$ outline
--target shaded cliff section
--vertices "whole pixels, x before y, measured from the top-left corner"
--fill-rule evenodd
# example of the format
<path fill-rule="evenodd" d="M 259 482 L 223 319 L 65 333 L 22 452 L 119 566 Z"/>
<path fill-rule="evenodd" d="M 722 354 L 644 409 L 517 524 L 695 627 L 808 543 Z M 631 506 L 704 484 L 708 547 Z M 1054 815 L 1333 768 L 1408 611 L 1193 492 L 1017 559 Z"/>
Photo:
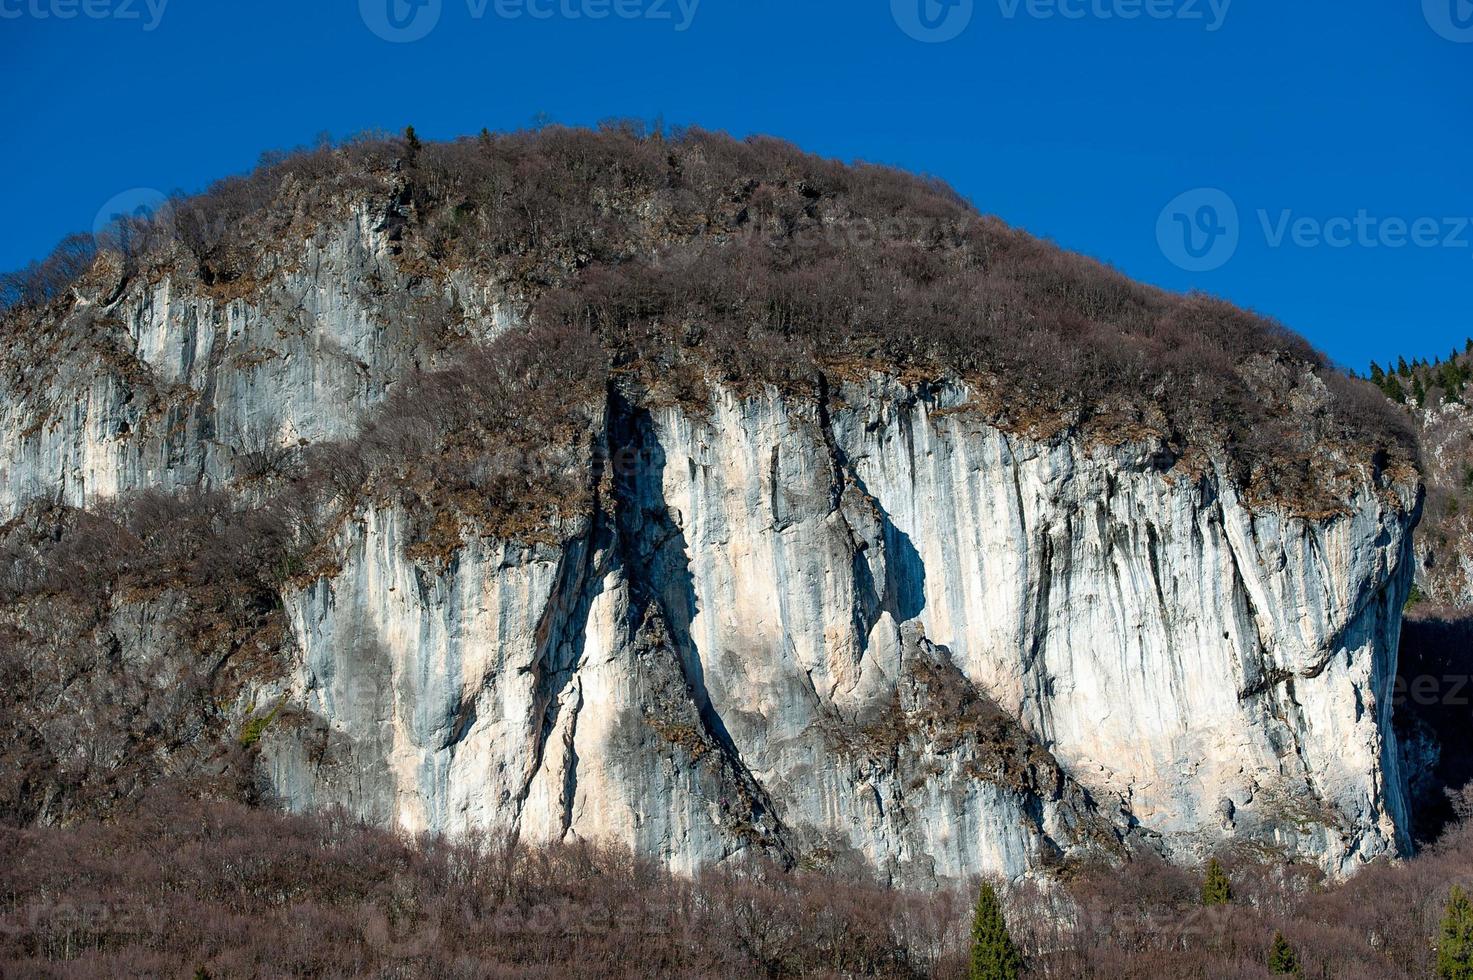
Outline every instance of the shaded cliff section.
<path fill-rule="evenodd" d="M 1473 374 L 1473 339 L 1443 358 L 1388 361 L 1385 369 L 1373 361 L 1368 377 L 1416 429 L 1426 490 L 1424 513 L 1415 537 L 1415 578 L 1401 632 L 1398 670 L 1393 693 L 1395 728 L 1408 779 L 1413 817 L 1410 830 L 1417 846 L 1431 843 L 1458 818 L 1464 788 L 1473 785 L 1473 754 L 1468 733 L 1473 732 L 1473 409 L 1469 408 L 1467 385 Z"/>
<path fill-rule="evenodd" d="M 97 513 L 37 503 L 0 528 L 0 815 L 24 823 L 54 824 L 110 814 L 161 782 L 181 782 L 200 795 L 261 801 L 251 753 L 267 723 L 284 718 L 291 706 L 267 699 L 272 682 L 290 669 L 295 648 L 279 597 L 277 574 L 289 551 L 284 517 L 272 508 L 248 509 L 233 499 L 210 495 L 179 497 L 149 494 Z"/>
<path fill-rule="evenodd" d="M 1473 753 L 1469 736 L 1473 729 L 1473 615 L 1467 608 L 1427 606 L 1417 608 L 1405 619 L 1401 635 L 1399 667 L 1394 690 L 1395 731 L 1407 774 L 1413 818 L 1411 830 L 1416 846 L 1434 843 L 1446 828 L 1467 815 L 1459 812 L 1464 788 L 1473 785 Z"/>

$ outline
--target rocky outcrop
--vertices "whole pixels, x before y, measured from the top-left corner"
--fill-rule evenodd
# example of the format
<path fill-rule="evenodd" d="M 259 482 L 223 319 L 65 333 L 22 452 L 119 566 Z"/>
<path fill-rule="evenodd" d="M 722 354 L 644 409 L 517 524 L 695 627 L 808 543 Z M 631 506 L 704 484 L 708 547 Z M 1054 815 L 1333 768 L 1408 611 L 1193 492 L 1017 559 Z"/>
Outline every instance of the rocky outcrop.
<path fill-rule="evenodd" d="M 559 549 L 474 539 L 440 565 L 407 558 L 403 516 L 392 508 L 368 511 L 343 532 L 343 571 L 288 598 L 303 663 L 289 690 L 316 722 L 278 730 L 264 742 L 276 791 L 296 807 L 344 801 L 363 814 L 413 830 L 515 829 L 533 838 L 620 838 L 687 870 L 753 848 L 787 860 L 860 860 L 908 882 L 958 877 L 979 869 L 1015 874 L 1145 841 L 1183 859 L 1232 843 L 1312 858 L 1335 874 L 1406 848 L 1404 788 L 1389 724 L 1396 638 L 1411 572 L 1407 514 L 1389 488 L 1367 484 L 1351 510 L 1325 521 L 1247 505 L 1211 466 L 1190 474 L 1149 446 L 1090 448 L 1067 436 L 1038 442 L 1000 431 L 969 413 L 965 388 L 920 392 L 880 379 L 815 397 L 717 389 L 706 406 L 609 404 L 597 513 Z"/>
<path fill-rule="evenodd" d="M 67 806 L 31 799 L 106 691 L 77 674 L 104 669 L 189 678 L 187 704 L 143 690 L 94 743 L 99 761 L 75 781 L 114 801 L 121 762 L 147 756 L 137 782 L 209 768 L 233 784 L 235 756 L 250 755 L 265 792 L 296 809 L 337 805 L 410 831 L 507 831 L 538 839 L 616 839 L 684 871 L 754 853 L 788 864 L 868 865 L 896 882 L 927 884 L 985 871 L 1015 876 L 1149 846 L 1182 861 L 1233 846 L 1303 857 L 1338 875 L 1408 848 L 1406 790 L 1390 721 L 1398 634 L 1413 571 L 1411 532 L 1422 504 L 1415 476 L 1302 346 L 1222 305 L 1147 291 L 981 220 L 846 257 L 742 236 L 769 198 L 815 229 L 862 208 L 962 207 L 878 173 L 828 173 L 735 180 L 756 158 L 694 178 L 728 147 L 658 148 L 638 169 L 591 165 L 575 140 L 543 167 L 496 170 L 493 146 L 475 149 L 486 183 L 455 188 L 462 167 L 422 173 L 410 156 L 375 174 L 339 219 L 265 225 L 315 228 L 298 246 L 220 256 L 178 244 L 127 275 L 102 257 L 63 303 L 10 316 L 0 375 L 0 635 L 23 653 L 0 662 L 57 712 L 16 701 L 16 743 L 43 745 L 45 762 L 12 793 L 27 819 L 65 819 Z M 1079 318 L 1088 306 L 1093 350 L 1011 392 L 971 356 L 927 361 L 927 352 L 1005 321 L 1017 332 L 1000 363 L 1017 365 Z M 196 520 L 195 549 L 222 548 L 224 570 L 170 545 L 166 521 L 109 523 L 108 503 L 143 490 L 211 491 L 230 500 Z M 955 321 L 933 336 L 831 328 L 825 317 L 893 318 L 936 299 L 937 282 L 1002 298 L 986 317 L 948 307 Z M 1121 419 L 1042 390 L 1093 365 L 1114 372 L 1107 407 L 1155 383 Z M 584 196 L 544 222 L 547 194 L 508 204 L 503 195 L 556 168 Z M 1153 346 L 1200 334 L 1221 340 L 1202 371 L 1177 358 L 1152 375 Z M 507 436 L 503 402 L 529 377 L 522 416 L 579 410 Z M 294 496 L 265 522 L 269 549 L 228 533 L 247 513 Z M 741 346 L 764 338 L 803 359 L 752 370 Z M 615 173 L 658 184 L 644 196 L 576 183 Z M 578 487 L 517 523 L 518 492 Z M 70 507 L 91 510 L 108 532 L 72 543 Z M 68 568 L 103 567 L 61 617 Z M 542 436 L 555 456 L 497 481 Z M 670 236 L 683 237 L 705 265 L 670 265 Z M 55 650 L 75 648 L 78 671 L 38 672 Z M 31 576 L 30 556 L 55 552 L 73 565 Z M 214 741 L 192 753 L 165 714 Z M 1314 506 L 1295 507 L 1282 488 L 1315 484 Z M 283 474 L 320 448 L 314 480 Z M 916 368 L 902 380 L 878 357 L 889 350 Z M 695 301 L 728 318 L 703 334 Z M 1134 355 L 1110 358 L 1110 338 L 1130 335 Z M 737 269 L 705 298 L 703 280 Z M 749 334 L 744 317 L 779 325 Z"/>
<path fill-rule="evenodd" d="M 267 471 L 296 446 L 345 438 L 356 432 L 363 415 L 413 369 L 428 364 L 448 340 L 491 336 L 506 325 L 494 302 L 450 284 L 442 290 L 412 283 L 393 265 L 383 211 L 363 205 L 302 243 L 289 266 L 235 299 L 204 287 L 182 262 L 157 280 L 121 282 L 105 270 L 77 290 L 77 301 L 61 323 L 28 334 L 3 355 L 0 387 L 0 520 L 36 497 L 81 508 L 140 489 L 222 488 Z"/>

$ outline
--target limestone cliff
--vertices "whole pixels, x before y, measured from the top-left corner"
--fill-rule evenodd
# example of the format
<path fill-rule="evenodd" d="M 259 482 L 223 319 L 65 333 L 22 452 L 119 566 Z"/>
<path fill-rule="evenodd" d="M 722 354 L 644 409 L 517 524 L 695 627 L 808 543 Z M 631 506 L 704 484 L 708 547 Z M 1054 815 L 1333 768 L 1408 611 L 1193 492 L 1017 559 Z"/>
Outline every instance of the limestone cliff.
<path fill-rule="evenodd" d="M 288 691 L 321 721 L 309 735 L 270 742 L 274 783 L 297 806 L 349 800 L 360 812 L 413 829 L 516 828 L 537 838 L 614 836 L 688 869 L 756 844 L 788 856 L 853 854 L 903 877 L 956 877 L 980 868 L 1013 874 L 1156 835 L 1182 859 L 1229 841 L 1253 842 L 1315 859 L 1337 874 L 1406 847 L 1402 781 L 1389 731 L 1395 640 L 1410 579 L 1408 515 L 1368 485 L 1353 511 L 1321 522 L 1248 507 L 1210 471 L 1190 480 L 1165 474 L 1148 447 L 1092 451 L 1067 439 L 1035 444 L 968 418 L 961 389 L 917 394 L 887 381 L 845 387 L 831 416 L 818 402 L 719 391 L 704 409 L 614 407 L 604 509 L 582 533 L 553 549 L 474 543 L 433 568 L 406 558 L 402 517 L 393 510 L 366 512 L 344 532 L 344 568 L 290 598 L 303 664 Z"/>
<path fill-rule="evenodd" d="M 67 819 L 80 786 L 109 801 L 127 797 L 120 760 L 151 759 L 134 780 L 226 772 L 243 753 L 258 794 L 300 809 L 336 805 L 410 831 L 506 830 L 537 839 L 618 839 L 684 870 L 756 852 L 786 863 L 873 866 L 894 881 L 926 884 L 985 871 L 1015 876 L 1150 847 L 1183 861 L 1232 845 L 1302 856 L 1336 875 L 1408 848 L 1406 792 L 1391 725 L 1391 688 L 1421 490 L 1406 461 L 1327 433 L 1343 399 L 1325 370 L 1269 330 L 1231 375 L 1290 448 L 1270 460 L 1242 434 L 1219 439 L 1163 385 L 1123 422 L 1076 410 L 1030 381 L 945 364 L 889 366 L 876 350 L 825 352 L 786 379 L 630 346 L 645 341 L 600 325 L 612 368 L 593 382 L 532 387 L 521 414 L 544 415 L 545 446 L 512 424 L 506 385 L 525 384 L 540 325 L 563 313 L 602 324 L 625 298 L 605 293 L 549 306 L 554 289 L 508 257 L 478 269 L 406 233 L 430 208 L 395 170 L 350 194 L 230 275 L 167 251 L 145 274 L 104 253 L 62 304 L 17 321 L 0 376 L 0 516 L 7 579 L 0 628 L 24 703 L 69 706 L 13 713 L 14 738 L 54 761 L 8 781 L 7 806 L 37 820 Z M 128 709 L 86 722 L 101 693 L 78 694 L 73 675 L 165 678 L 188 674 L 200 684 L 187 737 L 158 738 L 157 694 L 120 694 Z M 151 491 L 223 494 L 200 527 L 196 552 L 225 555 L 222 570 L 164 547 L 166 522 L 141 520 L 127 502 Z M 1174 324 L 1204 309 L 1146 292 L 1089 302 Z M 1296 452 L 1317 491 L 1297 499 L 1266 482 Z M 267 549 L 220 543 L 256 511 L 273 514 Z M 638 251 L 661 210 L 617 202 Z M 701 318 L 680 325 L 682 351 L 714 345 Z M 64 649 L 90 651 L 72 674 L 41 669 Z M 821 199 L 812 180 L 781 184 L 798 201 Z M 494 403 L 476 402 L 480 374 L 497 375 Z M 437 370 L 454 379 L 421 414 Z M 1190 372 L 1169 384 L 1216 397 Z M 101 545 L 86 537 L 100 520 L 117 531 Z"/>

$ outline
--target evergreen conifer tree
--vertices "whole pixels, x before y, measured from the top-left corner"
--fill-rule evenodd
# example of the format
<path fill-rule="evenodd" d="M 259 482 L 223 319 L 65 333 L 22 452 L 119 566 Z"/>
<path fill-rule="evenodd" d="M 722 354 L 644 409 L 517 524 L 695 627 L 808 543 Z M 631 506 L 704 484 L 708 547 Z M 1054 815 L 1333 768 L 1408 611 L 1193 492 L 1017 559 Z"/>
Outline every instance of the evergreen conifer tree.
<path fill-rule="evenodd" d="M 974 915 L 971 938 L 970 980 L 1016 980 L 1020 975 L 1022 964 L 1020 955 L 1009 935 L 999 902 L 992 886 L 984 882 L 981 887 Z"/>
<path fill-rule="evenodd" d="M 1450 892 L 1442 922 L 1437 954 L 1437 972 L 1441 980 L 1473 980 L 1473 905 L 1462 888 L 1455 885 Z"/>
<path fill-rule="evenodd" d="M 1230 880 L 1218 859 L 1214 857 L 1209 862 L 1201 891 L 1202 905 L 1207 906 L 1225 905 L 1229 903 L 1232 897 Z"/>
<path fill-rule="evenodd" d="M 1268 964 L 1270 972 L 1277 975 L 1302 976 L 1303 971 L 1298 959 L 1297 953 L 1281 932 L 1275 932 L 1270 950 Z"/>

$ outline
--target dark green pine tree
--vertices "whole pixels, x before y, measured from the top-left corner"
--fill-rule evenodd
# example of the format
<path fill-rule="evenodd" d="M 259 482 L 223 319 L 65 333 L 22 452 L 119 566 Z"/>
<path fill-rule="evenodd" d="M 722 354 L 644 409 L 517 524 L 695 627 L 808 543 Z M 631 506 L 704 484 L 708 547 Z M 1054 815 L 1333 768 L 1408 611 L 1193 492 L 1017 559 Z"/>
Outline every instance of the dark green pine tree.
<path fill-rule="evenodd" d="M 1388 375 L 1383 389 L 1388 397 L 1398 404 L 1404 403 L 1406 398 L 1406 394 L 1404 389 L 1398 378 L 1394 375 Z"/>
<path fill-rule="evenodd" d="M 1201 891 L 1201 899 L 1204 906 L 1227 905 L 1232 900 L 1231 884 L 1229 879 L 1218 859 L 1214 857 L 1209 862 Z"/>
<path fill-rule="evenodd" d="M 1397 373 L 1403 377 L 1408 377 L 1411 373 L 1410 368 L 1404 357 L 1398 357 Z"/>
<path fill-rule="evenodd" d="M 1021 957 L 1008 932 L 999 901 L 992 886 L 984 882 L 981 887 L 972 925 L 970 976 L 971 980 L 1018 980 L 1022 967 Z"/>
<path fill-rule="evenodd" d="M 1373 360 L 1370 364 L 1370 380 L 1378 386 L 1384 385 L 1385 374 L 1381 367 Z"/>
<path fill-rule="evenodd" d="M 1437 953 L 1437 974 L 1443 980 L 1473 980 L 1473 905 L 1461 887 L 1455 885 L 1451 889 L 1443 918 Z"/>
<path fill-rule="evenodd" d="M 1446 400 L 1453 401 L 1460 401 L 1462 390 L 1462 375 L 1457 365 L 1452 360 L 1444 363 L 1438 377 L 1438 384 L 1443 388 Z"/>
<path fill-rule="evenodd" d="M 1413 380 L 1411 392 L 1412 398 L 1415 404 L 1419 408 L 1423 406 L 1426 398 L 1426 391 L 1421 376 L 1417 375 Z"/>
<path fill-rule="evenodd" d="M 418 154 L 422 148 L 422 143 L 413 126 L 409 125 L 404 130 L 404 140 L 406 147 L 406 162 L 412 166 L 416 162 Z"/>
<path fill-rule="evenodd" d="M 1268 966 L 1271 973 L 1276 975 L 1303 976 L 1303 971 L 1294 949 L 1281 932 L 1275 932 L 1269 954 Z"/>

